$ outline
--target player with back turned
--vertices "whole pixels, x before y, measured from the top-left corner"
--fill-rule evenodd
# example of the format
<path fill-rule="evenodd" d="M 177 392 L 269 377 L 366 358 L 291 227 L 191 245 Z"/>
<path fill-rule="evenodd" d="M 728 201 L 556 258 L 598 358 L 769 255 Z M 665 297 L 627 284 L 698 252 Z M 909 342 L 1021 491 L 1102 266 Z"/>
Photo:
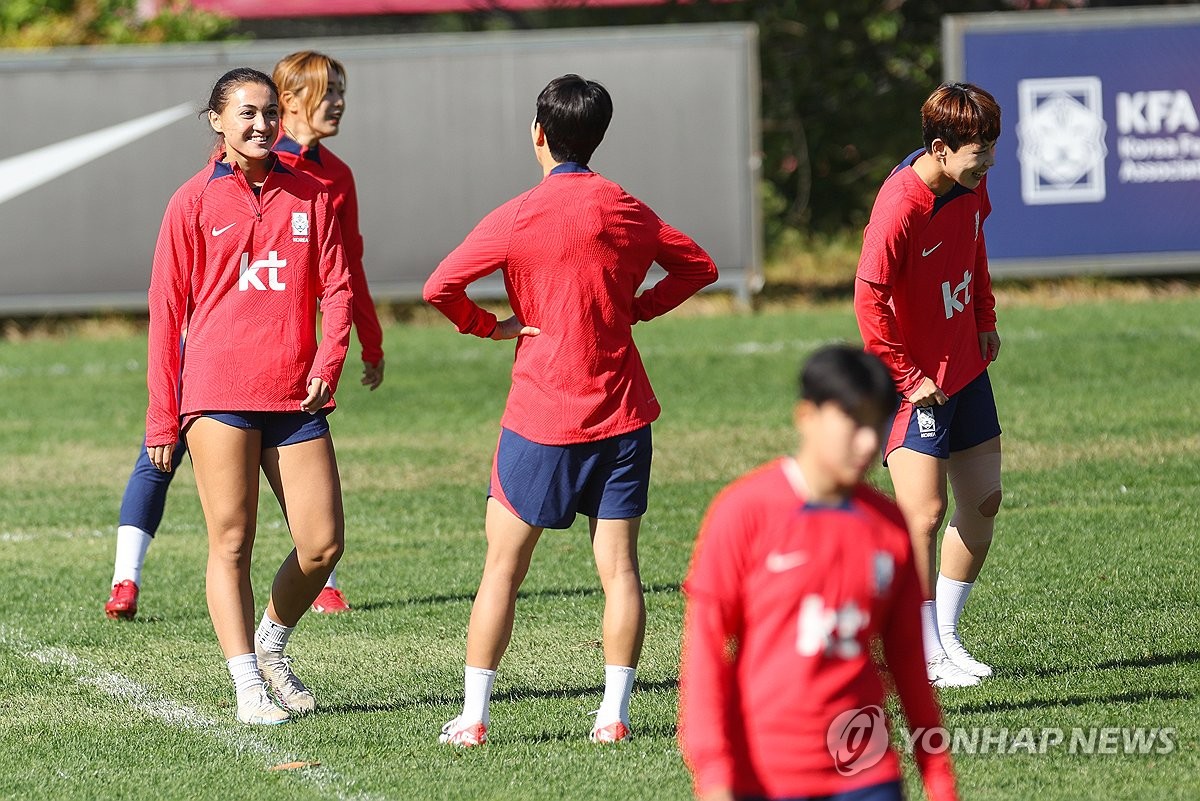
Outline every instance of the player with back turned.
<path fill-rule="evenodd" d="M 596 742 L 618 742 L 630 737 L 629 700 L 645 631 L 645 610 L 637 557 L 638 533 L 647 502 L 652 444 L 649 426 L 661 412 L 632 336 L 632 327 L 670 311 L 718 276 L 712 260 L 693 240 L 661 220 L 650 208 L 587 166 L 612 117 L 612 100 L 603 85 L 567 74 L 549 83 L 538 96 L 531 134 L 543 181 L 490 213 L 438 267 L 425 286 L 424 297 L 466 334 L 498 340 L 518 338 L 509 393 L 493 467 L 486 512 L 487 555 L 468 628 L 463 711 L 443 728 L 442 743 L 475 746 L 487 741 L 494 674 L 511 637 L 517 592 L 543 529 L 570 527 L 577 514 L 588 516 L 594 557 L 605 597 L 602 631 L 606 688 L 590 738 Z M 469 283 L 500 269 L 514 314 L 502 322 L 469 299 L 465 292 Z M 653 261 L 667 273 L 651 288 L 637 295 Z"/>

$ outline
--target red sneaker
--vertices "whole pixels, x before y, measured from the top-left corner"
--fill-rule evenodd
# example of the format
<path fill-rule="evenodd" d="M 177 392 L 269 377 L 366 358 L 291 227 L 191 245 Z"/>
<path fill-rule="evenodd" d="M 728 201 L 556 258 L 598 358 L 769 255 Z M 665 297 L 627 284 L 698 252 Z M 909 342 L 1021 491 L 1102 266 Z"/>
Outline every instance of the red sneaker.
<path fill-rule="evenodd" d="M 487 726 L 481 721 L 465 726 L 457 717 L 444 725 L 439 736 L 439 743 L 446 745 L 452 745 L 464 748 L 482 745 L 487 742 Z"/>
<path fill-rule="evenodd" d="M 619 720 L 615 722 L 602 727 L 598 726 L 593 729 L 590 735 L 591 742 L 596 743 L 611 743 L 624 742 L 632 739 L 632 732 L 626 724 Z"/>
<path fill-rule="evenodd" d="M 132 580 L 126 579 L 113 586 L 111 594 L 105 605 L 105 612 L 108 618 L 115 619 L 132 620 L 136 615 L 138 606 L 137 602 L 139 587 Z"/>
<path fill-rule="evenodd" d="M 347 603 L 343 594 L 338 588 L 325 586 L 311 606 L 315 613 L 334 614 L 348 611 L 352 608 Z"/>

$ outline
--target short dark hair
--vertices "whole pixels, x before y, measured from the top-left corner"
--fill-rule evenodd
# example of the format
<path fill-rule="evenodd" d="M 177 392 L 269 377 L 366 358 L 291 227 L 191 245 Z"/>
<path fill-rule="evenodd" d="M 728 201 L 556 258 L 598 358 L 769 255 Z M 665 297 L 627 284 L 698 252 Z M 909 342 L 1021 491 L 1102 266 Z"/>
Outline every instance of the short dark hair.
<path fill-rule="evenodd" d="M 603 138 L 611 119 L 613 111 L 612 100 L 607 90 L 599 82 L 587 80 L 575 74 L 568 74 L 553 80 L 542 90 L 537 99 L 536 121 L 542 128 L 547 140 L 551 156 L 559 163 L 570 162 L 586 165 Z"/>
<path fill-rule="evenodd" d="M 926 151 L 931 152 L 933 139 L 942 138 L 953 152 L 969 142 L 991 143 L 997 140 L 1001 131 L 1001 109 L 992 95 L 978 86 L 968 83 L 943 83 L 926 99 L 921 111 L 923 140 Z"/>
<path fill-rule="evenodd" d="M 848 414 L 857 418 L 866 413 L 881 423 L 896 411 L 899 399 L 894 382 L 883 363 L 876 356 L 846 344 L 834 344 L 822 347 L 813 353 L 804 364 L 799 377 L 799 398 L 819 405 L 831 401 Z"/>

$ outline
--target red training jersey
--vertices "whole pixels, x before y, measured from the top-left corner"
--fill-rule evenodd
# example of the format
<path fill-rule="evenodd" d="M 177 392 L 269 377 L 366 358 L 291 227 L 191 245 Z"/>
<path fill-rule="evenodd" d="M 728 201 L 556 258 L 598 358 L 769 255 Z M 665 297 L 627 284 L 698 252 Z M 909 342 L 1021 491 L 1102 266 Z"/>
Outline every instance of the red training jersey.
<path fill-rule="evenodd" d="M 611 181 L 574 164 L 557 166 L 541 183 L 491 212 L 437 268 L 425 285 L 424 298 L 452 321 L 460 332 L 488 338 L 498 320 L 465 295 L 468 284 L 500 269 L 515 317 L 542 333 L 517 340 L 510 391 L 501 425 L 532 441 L 553 446 L 600 440 L 635 430 L 656 420 L 661 410 L 632 337 L 632 325 L 666 313 L 717 278 L 717 269 L 708 254 L 686 235 L 662 221 L 651 209 Z M 651 288 L 637 295 L 653 261 L 668 273 Z"/>
<path fill-rule="evenodd" d="M 361 357 L 364 362 L 376 364 L 384 358 L 382 347 L 382 332 L 363 266 L 364 247 L 359 225 L 359 215 L 355 180 L 349 166 L 327 148 L 318 143 L 310 147 L 304 147 L 285 134 L 281 135 L 273 148 L 282 162 L 319 180 L 328 190 L 334 213 L 340 228 L 353 297 L 352 319 L 361 347 Z"/>
<path fill-rule="evenodd" d="M 217 159 L 178 189 L 167 206 L 155 250 L 149 292 L 149 322 L 147 446 L 177 443 L 181 415 L 207 411 L 298 412 L 312 378 L 320 378 L 336 390 L 349 339 L 351 293 L 341 239 L 326 191 L 317 181 L 295 172 L 272 158 L 272 169 L 257 194 L 238 167 Z M 315 320 L 318 300 L 322 316 L 322 338 L 318 346 Z M 187 330 L 186 355 L 180 352 L 181 333 Z"/>
<path fill-rule="evenodd" d="M 879 641 L 910 727 L 940 727 L 940 712 L 925 672 L 919 613 L 921 596 L 908 535 L 898 507 L 874 489 L 861 484 L 842 507 L 807 504 L 804 479 L 794 458 L 782 458 L 756 469 L 725 488 L 712 503 L 704 520 L 684 589 L 687 596 L 681 677 L 679 740 L 684 757 L 694 774 L 697 795 L 724 786 L 741 795 L 775 798 L 829 795 L 899 779 L 899 760 L 889 746 L 883 719 L 884 683 L 872 658 L 872 644 Z M 931 801 L 957 799 L 949 754 L 927 751 L 919 738 L 915 756 Z M 838 727 L 858 709 L 878 709 L 873 737 L 852 740 L 849 751 L 837 748 Z M 868 739 L 873 747 L 855 752 Z"/>
<path fill-rule="evenodd" d="M 996 330 L 995 303 L 987 261 L 983 224 L 991 210 L 985 178 L 974 191 L 957 184 L 944 196 L 937 197 L 911 166 L 924 150 L 911 154 L 886 180 L 877 196 L 865 234 L 857 272 L 855 307 L 860 331 L 867 349 L 887 365 L 901 395 L 906 397 L 928 376 L 948 395 L 953 395 L 985 371 L 987 364 L 981 353 L 977 334 Z"/>

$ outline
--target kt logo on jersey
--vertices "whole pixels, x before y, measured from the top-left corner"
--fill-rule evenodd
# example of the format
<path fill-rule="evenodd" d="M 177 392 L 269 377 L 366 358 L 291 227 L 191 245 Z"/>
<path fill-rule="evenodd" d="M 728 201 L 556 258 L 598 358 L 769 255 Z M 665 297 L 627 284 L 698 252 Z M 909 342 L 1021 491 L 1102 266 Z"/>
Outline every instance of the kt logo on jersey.
<path fill-rule="evenodd" d="M 243 253 L 240 260 L 238 291 L 247 291 L 252 288 L 264 291 L 268 289 L 279 291 L 286 289 L 286 284 L 279 279 L 279 270 L 287 266 L 287 260 L 278 258 L 277 251 L 270 250 L 267 259 L 261 259 L 251 263 L 249 253 Z M 267 284 L 263 285 L 263 277 L 259 271 L 266 273 Z"/>
<path fill-rule="evenodd" d="M 965 270 L 963 276 L 963 280 L 952 289 L 949 281 L 944 282 L 941 286 L 945 317 L 948 321 L 957 312 L 965 311 L 965 305 L 971 301 L 970 287 L 973 276 L 970 270 Z"/>

